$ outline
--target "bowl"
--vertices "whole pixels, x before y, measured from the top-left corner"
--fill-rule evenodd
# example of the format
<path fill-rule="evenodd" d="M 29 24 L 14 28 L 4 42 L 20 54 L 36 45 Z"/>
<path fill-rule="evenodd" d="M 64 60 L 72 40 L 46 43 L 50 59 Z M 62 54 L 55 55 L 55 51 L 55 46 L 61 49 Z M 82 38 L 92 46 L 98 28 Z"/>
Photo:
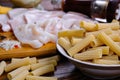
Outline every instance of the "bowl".
<path fill-rule="evenodd" d="M 106 65 L 96 64 L 92 63 L 79 60 L 73 58 L 69 56 L 65 50 L 58 44 L 56 44 L 57 48 L 57 49 L 60 53 L 61 54 L 66 58 L 79 69 L 80 69 L 81 72 L 86 75 L 93 78 L 98 79 L 110 79 L 118 77 L 120 77 L 120 65 Z"/>

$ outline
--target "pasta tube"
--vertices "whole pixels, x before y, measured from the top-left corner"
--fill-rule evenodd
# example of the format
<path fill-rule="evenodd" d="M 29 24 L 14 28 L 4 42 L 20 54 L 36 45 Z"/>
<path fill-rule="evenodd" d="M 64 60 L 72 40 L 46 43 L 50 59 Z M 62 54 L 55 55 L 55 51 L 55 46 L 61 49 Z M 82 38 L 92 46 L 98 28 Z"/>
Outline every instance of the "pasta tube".
<path fill-rule="evenodd" d="M 31 59 L 30 57 L 30 64 L 34 64 L 37 63 L 37 58 L 36 57 L 32 57 Z M 12 58 L 11 62 L 13 63 L 14 62 L 23 60 L 25 58 Z"/>
<path fill-rule="evenodd" d="M 52 64 L 48 64 L 50 65 L 46 65 L 42 67 L 39 67 L 39 68 L 32 71 L 31 74 L 35 76 L 39 76 L 47 73 L 55 71 L 54 70 L 54 65 Z"/>
<path fill-rule="evenodd" d="M 90 60 L 98 58 L 102 58 L 102 49 L 96 49 L 97 50 L 84 51 L 86 52 L 79 53 L 74 55 L 74 58 L 80 60 Z"/>
<path fill-rule="evenodd" d="M 46 65 L 53 64 L 55 67 L 57 65 L 57 61 L 55 60 L 51 60 L 47 61 L 41 62 L 34 64 L 31 65 L 31 70 L 34 70 L 38 68 Z"/>
<path fill-rule="evenodd" d="M 28 57 L 26 58 L 25 58 L 20 61 L 14 62 L 9 64 L 5 67 L 5 71 L 8 72 L 19 67 L 29 65 L 30 63 L 30 58 Z"/>
<path fill-rule="evenodd" d="M 102 55 L 109 55 L 109 46 L 99 46 L 101 47 L 96 47 L 89 50 L 101 49 L 102 49 Z"/>
<path fill-rule="evenodd" d="M 7 74 L 8 79 L 11 80 L 12 79 L 19 74 L 25 70 L 30 70 L 30 65 L 28 66 L 23 66 L 19 68 L 18 68 L 15 70 Z"/>
<path fill-rule="evenodd" d="M 37 63 L 37 58 L 36 57 L 32 57 L 31 59 L 30 57 L 30 64 L 34 64 Z"/>
<path fill-rule="evenodd" d="M 24 71 L 17 75 L 12 79 L 10 80 L 25 80 L 26 76 L 30 73 L 29 72 L 28 70 L 24 70 Z"/>
<path fill-rule="evenodd" d="M 112 23 L 118 22 L 120 21 L 114 19 L 113 18 Z"/>
<path fill-rule="evenodd" d="M 62 37 L 61 36 L 58 40 L 58 43 L 66 50 L 68 50 L 71 46 L 71 45 L 70 41 L 69 41 Z"/>
<path fill-rule="evenodd" d="M 1 61 L 0 64 L 0 77 L 2 75 L 4 71 L 6 66 L 6 62 L 5 61 Z"/>
<path fill-rule="evenodd" d="M 118 34 L 113 34 L 109 35 L 109 36 L 112 40 L 116 42 L 120 42 L 120 36 L 119 38 L 120 35 Z"/>
<path fill-rule="evenodd" d="M 77 44 L 72 47 L 71 48 L 67 50 L 68 54 L 71 56 L 75 55 L 77 53 L 90 44 L 90 42 L 91 42 L 96 38 L 92 35 L 90 35 L 86 37 Z"/>
<path fill-rule="evenodd" d="M 58 80 L 57 77 L 49 77 L 37 76 L 28 76 L 27 75 L 26 80 Z"/>
<path fill-rule="evenodd" d="M 85 30 L 81 29 L 79 30 L 67 30 L 58 32 L 58 38 L 62 37 L 66 37 L 70 38 L 74 36 L 75 37 L 83 37 L 85 32 Z"/>
<path fill-rule="evenodd" d="M 96 38 L 99 33 L 100 32 L 104 32 L 108 35 L 113 33 L 112 29 L 110 28 L 105 28 L 107 29 L 103 29 L 98 31 L 90 32 L 86 32 L 85 36 L 86 34 L 86 36 L 90 35 L 94 35 Z"/>
<path fill-rule="evenodd" d="M 91 47 L 98 47 L 99 46 L 104 45 L 104 43 L 98 39 L 94 39 L 90 44 Z"/>
<path fill-rule="evenodd" d="M 120 46 L 113 41 L 110 37 L 103 32 L 101 32 L 100 34 L 99 32 L 98 39 L 99 39 L 105 44 L 110 47 L 110 49 L 114 52 L 119 56 L 120 56 Z"/>
<path fill-rule="evenodd" d="M 72 46 L 73 46 L 78 43 L 78 42 L 82 40 L 82 38 L 79 38 L 73 37 L 72 36 L 71 41 Z"/>
<path fill-rule="evenodd" d="M 38 62 L 43 62 L 51 60 L 54 60 L 59 61 L 60 60 L 60 56 L 59 55 L 55 55 L 55 56 L 44 58 L 38 60 Z"/>
<path fill-rule="evenodd" d="M 118 55 L 112 55 L 110 56 L 103 56 L 102 59 L 109 60 L 119 60 L 119 59 Z"/>
<path fill-rule="evenodd" d="M 114 30 L 118 30 L 120 27 L 119 22 L 114 22 L 112 23 L 97 23 L 96 25 L 98 30 L 105 29 L 106 28 L 110 28 Z"/>
<path fill-rule="evenodd" d="M 96 31 L 97 29 L 96 24 L 91 22 L 81 21 L 80 23 L 80 27 L 81 27 L 88 31 Z"/>

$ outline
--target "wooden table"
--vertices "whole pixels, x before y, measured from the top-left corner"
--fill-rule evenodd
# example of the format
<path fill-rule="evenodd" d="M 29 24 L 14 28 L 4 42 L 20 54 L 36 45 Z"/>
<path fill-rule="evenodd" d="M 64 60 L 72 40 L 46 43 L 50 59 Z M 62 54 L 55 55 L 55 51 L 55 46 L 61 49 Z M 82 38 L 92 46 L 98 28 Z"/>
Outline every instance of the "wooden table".
<path fill-rule="evenodd" d="M 56 68 L 56 69 L 54 73 L 47 74 L 50 76 L 54 76 L 58 77 L 58 80 L 96 80 L 98 79 L 94 79 L 87 76 L 83 74 L 81 74 L 83 73 L 79 70 L 67 60 L 62 56 L 62 58 L 60 62 L 59 62 L 57 67 Z M 8 1 L 10 0 L 0 0 L 0 5 L 10 6 L 13 7 L 13 5 Z M 0 75 L 0 80 L 8 80 L 6 76 L 6 74 L 5 74 L 1 76 Z M 113 79 L 114 80 L 120 80 L 120 76 L 119 78 Z"/>

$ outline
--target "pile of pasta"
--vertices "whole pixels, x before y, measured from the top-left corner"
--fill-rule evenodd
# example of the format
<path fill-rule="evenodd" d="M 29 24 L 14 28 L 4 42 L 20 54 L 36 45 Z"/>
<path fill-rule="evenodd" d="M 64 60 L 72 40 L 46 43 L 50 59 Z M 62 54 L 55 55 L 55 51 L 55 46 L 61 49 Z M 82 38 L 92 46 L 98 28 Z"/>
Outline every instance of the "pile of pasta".
<path fill-rule="evenodd" d="M 58 33 L 58 44 L 65 49 L 65 50 L 68 54 L 70 56 L 76 59 L 88 62 L 97 64 L 112 65 L 116 65 L 120 64 L 120 59 L 119 61 L 120 55 L 120 26 L 119 21 L 115 20 L 114 20 L 110 23 L 99 23 L 97 22 L 95 23 L 83 21 L 80 22 L 81 30 L 71 30 L 62 31 Z M 77 36 L 77 35 L 81 35 L 82 36 Z M 79 31 L 79 33 L 75 33 L 78 32 Z"/>
<path fill-rule="evenodd" d="M 13 58 L 11 59 L 11 63 L 7 64 L 6 63 L 5 61 L 1 61 L 0 64 L 0 74 L 1 76 L 4 71 L 8 73 L 7 76 L 8 79 L 11 80 L 57 80 L 57 77 L 52 77 L 42 76 L 47 73 L 54 72 L 55 70 L 55 68 L 57 65 L 58 60 L 59 62 L 60 56 L 56 55 L 54 56 L 48 57 L 46 58 L 38 59 L 35 57 L 29 58 L 31 57 L 21 58 Z"/>

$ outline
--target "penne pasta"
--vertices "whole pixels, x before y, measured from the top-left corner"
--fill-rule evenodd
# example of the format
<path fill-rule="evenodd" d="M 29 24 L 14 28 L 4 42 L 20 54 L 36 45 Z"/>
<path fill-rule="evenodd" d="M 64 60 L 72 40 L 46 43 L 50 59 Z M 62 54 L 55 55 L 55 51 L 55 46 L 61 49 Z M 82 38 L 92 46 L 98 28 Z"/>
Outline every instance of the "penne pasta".
<path fill-rule="evenodd" d="M 27 75 L 26 80 L 58 80 L 57 77 L 49 77 L 37 76 L 28 76 Z"/>
<path fill-rule="evenodd" d="M 31 59 L 30 57 L 30 64 L 34 64 L 37 63 L 37 58 L 36 57 L 32 57 Z M 25 58 L 12 58 L 11 62 L 13 63 L 14 62 L 23 60 Z"/>
<path fill-rule="evenodd" d="M 119 64 L 120 62 L 120 61 L 116 60 L 112 60 L 100 59 L 95 59 L 94 58 L 93 63 L 100 64 L 104 64 L 108 65 Z"/>
<path fill-rule="evenodd" d="M 58 40 L 58 43 L 66 50 L 68 50 L 71 46 L 71 45 L 70 41 L 66 40 L 64 37 L 60 37 Z"/>
<path fill-rule="evenodd" d="M 46 65 L 42 67 L 39 67 L 39 68 L 32 71 L 31 74 L 31 75 L 36 76 L 38 76 L 43 75 L 47 73 L 55 71 L 54 70 L 54 65 L 52 64 L 48 64 L 50 65 Z"/>
<path fill-rule="evenodd" d="M 0 77 L 2 75 L 5 69 L 6 65 L 7 65 L 5 61 L 1 61 L 0 64 Z"/>
<path fill-rule="evenodd" d="M 73 46 L 78 43 L 78 42 L 82 40 L 82 38 L 72 37 L 71 40 L 72 47 Z"/>
<path fill-rule="evenodd" d="M 81 29 L 79 30 L 67 30 L 58 32 L 58 38 L 62 37 L 66 37 L 70 38 L 74 36 L 75 37 L 83 37 L 85 32 L 85 30 Z"/>
<path fill-rule="evenodd" d="M 37 63 L 37 58 L 36 57 L 32 57 L 31 59 L 30 57 L 30 64 L 34 64 Z"/>
<path fill-rule="evenodd" d="M 67 50 L 68 54 L 72 57 L 73 56 L 87 46 L 96 38 L 92 35 L 90 35 L 88 36 L 82 40 L 80 42 L 69 49 Z"/>
<path fill-rule="evenodd" d="M 30 65 L 28 66 L 24 66 L 20 67 L 13 71 L 8 73 L 7 76 L 9 80 L 13 79 L 13 78 L 22 72 L 26 70 L 30 70 Z"/>
<path fill-rule="evenodd" d="M 75 54 L 74 57 L 75 59 L 82 60 L 90 60 L 100 58 L 102 58 L 102 49 L 96 49 L 94 50 L 86 51 L 81 53 Z"/>
<path fill-rule="evenodd" d="M 62 40 L 62 44 L 64 44 L 65 45 L 61 46 L 61 43 L 57 43 L 62 47 L 63 47 L 68 54 L 70 56 L 76 59 L 81 60 L 88 62 L 99 64 L 109 64 L 107 65 L 112 64 L 110 65 L 115 64 L 120 64 L 120 26 L 119 21 L 115 20 L 114 20 L 110 23 L 98 23 L 82 21 L 80 23 L 80 27 L 85 30 L 85 35 L 81 36 L 83 37 L 74 36 L 73 33 L 69 33 L 70 34 L 68 35 L 64 36 L 68 38 L 69 46 L 67 43 L 67 39 L 66 41 Z M 58 39 L 62 38 L 64 38 L 59 36 Z M 71 34 L 73 36 L 68 36 Z M 71 32 L 69 30 L 68 30 L 68 32 Z M 81 33 L 77 33 L 75 34 L 79 34 Z M 62 35 L 64 35 L 63 32 Z M 66 32 L 67 34 L 67 31 L 65 31 Z"/>
<path fill-rule="evenodd" d="M 110 47 L 110 49 L 114 52 L 119 56 L 120 56 L 120 46 L 113 41 L 110 37 L 103 32 L 101 32 L 100 34 L 99 32 L 98 38 L 105 44 Z"/>
<path fill-rule="evenodd" d="M 11 61 L 11 63 L 19 61 L 23 59 L 24 58 L 20 59 L 22 58 L 12 58 Z"/>
<path fill-rule="evenodd" d="M 118 60 L 119 62 L 119 58 L 118 55 L 113 55 L 109 56 L 103 56 L 102 59 L 109 60 Z"/>
<path fill-rule="evenodd" d="M 89 50 L 101 49 L 102 49 L 102 55 L 109 55 L 109 46 L 99 46 L 101 47 L 96 47 Z"/>
<path fill-rule="evenodd" d="M 119 22 L 114 22 L 112 23 L 98 23 L 96 24 L 97 28 L 97 30 L 105 29 L 106 28 L 110 28 L 114 30 L 116 30 L 120 29 L 120 27 Z"/>
<path fill-rule="evenodd" d="M 96 24 L 91 22 L 81 21 L 80 23 L 80 27 L 84 28 L 86 31 L 96 31 L 97 29 Z"/>
<path fill-rule="evenodd" d="M 114 52 L 110 50 L 108 56 L 110 56 L 114 55 Z"/>
<path fill-rule="evenodd" d="M 60 56 L 59 55 L 55 55 L 55 56 L 44 58 L 38 60 L 38 62 L 43 62 L 51 60 L 54 60 L 59 61 L 60 60 Z"/>
<path fill-rule="evenodd" d="M 119 34 L 120 36 L 120 30 L 114 30 L 113 29 L 112 34 Z"/>
<path fill-rule="evenodd" d="M 25 66 L 30 64 L 30 58 L 28 57 L 26 58 L 25 58 L 19 61 L 8 64 L 5 68 L 5 71 L 8 72 L 22 66 Z"/>
<path fill-rule="evenodd" d="M 107 29 L 103 29 L 98 31 L 90 32 L 86 32 L 85 36 L 92 35 L 94 35 L 96 38 L 97 36 L 100 32 L 104 32 L 108 35 L 113 33 L 112 29 L 110 28 L 105 28 Z"/>
<path fill-rule="evenodd" d="M 24 71 L 17 75 L 12 79 L 10 80 L 25 80 L 26 76 L 30 73 L 29 72 L 28 70 L 24 70 Z"/>
<path fill-rule="evenodd" d="M 90 44 L 91 47 L 98 47 L 99 46 L 104 45 L 104 43 L 98 39 L 94 39 Z"/>
<path fill-rule="evenodd" d="M 116 42 L 120 42 L 120 36 L 119 38 L 120 35 L 118 34 L 110 34 L 109 36 L 112 40 Z"/>
<path fill-rule="evenodd" d="M 41 62 L 34 64 L 31 65 L 31 70 L 34 70 L 38 68 L 46 65 L 53 64 L 55 67 L 57 65 L 57 61 L 55 60 L 51 60 L 47 61 Z"/>
<path fill-rule="evenodd" d="M 118 22 L 120 21 L 114 19 L 113 18 L 112 23 Z"/>

